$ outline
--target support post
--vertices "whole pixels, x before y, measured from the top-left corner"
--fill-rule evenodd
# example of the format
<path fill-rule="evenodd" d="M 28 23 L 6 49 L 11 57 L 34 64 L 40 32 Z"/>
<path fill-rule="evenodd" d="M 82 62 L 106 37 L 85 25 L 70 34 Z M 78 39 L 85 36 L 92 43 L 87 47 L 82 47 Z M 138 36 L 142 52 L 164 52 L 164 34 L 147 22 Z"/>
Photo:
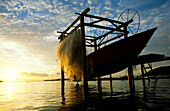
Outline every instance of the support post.
<path fill-rule="evenodd" d="M 132 66 L 128 66 L 128 70 L 127 68 L 128 72 L 128 78 L 130 91 L 131 92 L 133 93 L 135 89 L 134 82 L 133 71 Z"/>
<path fill-rule="evenodd" d="M 112 85 L 112 77 L 110 73 L 110 82 L 111 94 L 111 96 L 113 92 Z"/>
<path fill-rule="evenodd" d="M 101 86 L 101 82 L 100 77 L 97 77 L 97 81 L 98 91 L 100 94 L 102 90 Z M 94 43 L 94 47 L 95 45 L 94 50 L 97 51 L 97 44 L 95 39 Z"/>
<path fill-rule="evenodd" d="M 88 86 L 87 75 L 87 71 L 86 56 L 86 51 L 85 36 L 85 32 L 84 21 L 84 17 L 82 14 L 80 17 L 81 30 L 82 38 L 82 51 L 83 55 L 82 53 L 83 57 L 83 60 L 82 58 L 83 62 L 83 81 L 84 87 L 85 97 L 87 97 L 88 91 Z"/>
<path fill-rule="evenodd" d="M 144 71 L 144 66 L 145 65 L 141 64 L 141 68 L 142 78 L 143 86 L 145 89 L 145 84 Z"/>
<path fill-rule="evenodd" d="M 97 77 L 97 79 L 98 91 L 100 94 L 102 92 L 101 83 L 101 77 Z"/>
<path fill-rule="evenodd" d="M 65 97 L 64 94 L 65 96 L 64 89 L 64 85 L 65 87 L 64 80 L 64 67 L 62 61 L 61 62 L 61 90 L 62 100 L 62 104 L 66 103 L 65 102 Z"/>

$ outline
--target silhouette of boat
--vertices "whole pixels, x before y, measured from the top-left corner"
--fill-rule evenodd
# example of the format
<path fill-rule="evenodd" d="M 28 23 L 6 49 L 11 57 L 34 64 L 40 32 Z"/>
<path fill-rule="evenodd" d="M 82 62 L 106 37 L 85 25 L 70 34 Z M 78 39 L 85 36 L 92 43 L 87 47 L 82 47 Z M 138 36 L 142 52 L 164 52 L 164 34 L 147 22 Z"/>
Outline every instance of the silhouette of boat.
<path fill-rule="evenodd" d="M 86 57 L 87 61 L 87 71 L 89 76 L 92 77 L 102 76 L 118 72 L 124 69 L 133 63 L 134 61 L 145 47 L 148 42 L 153 34 L 157 28 L 158 27 L 139 33 L 136 34 L 126 38 L 113 43 L 98 50 L 90 54 Z"/>

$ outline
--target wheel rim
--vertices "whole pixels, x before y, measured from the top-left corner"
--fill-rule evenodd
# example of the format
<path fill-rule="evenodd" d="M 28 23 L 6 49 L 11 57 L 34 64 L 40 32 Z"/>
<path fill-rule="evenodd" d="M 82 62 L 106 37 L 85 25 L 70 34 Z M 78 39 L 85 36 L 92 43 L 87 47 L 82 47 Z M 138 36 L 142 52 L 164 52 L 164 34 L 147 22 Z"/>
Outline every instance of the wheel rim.
<path fill-rule="evenodd" d="M 118 21 L 127 22 L 129 20 L 133 19 L 133 22 L 131 23 L 127 26 L 127 30 L 128 30 L 130 35 L 134 35 L 135 34 L 139 31 L 140 23 L 140 17 L 138 12 L 134 9 L 127 9 L 123 11 L 118 18 Z"/>

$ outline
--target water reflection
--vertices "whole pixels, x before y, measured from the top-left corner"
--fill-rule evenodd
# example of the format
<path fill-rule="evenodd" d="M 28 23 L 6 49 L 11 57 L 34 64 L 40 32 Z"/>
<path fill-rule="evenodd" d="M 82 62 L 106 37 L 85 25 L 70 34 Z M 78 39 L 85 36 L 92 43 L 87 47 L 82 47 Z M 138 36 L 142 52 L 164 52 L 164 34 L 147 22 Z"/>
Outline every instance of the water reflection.
<path fill-rule="evenodd" d="M 62 103 L 61 101 L 62 106 L 58 109 L 58 111 L 63 110 L 67 110 L 69 111 L 75 109 L 83 102 L 85 98 L 84 97 L 84 88 L 82 84 L 79 85 L 79 84 L 70 83 L 70 86 L 68 92 L 66 92 L 64 96 L 62 94 L 63 98 L 62 96 Z"/>
<path fill-rule="evenodd" d="M 141 80 L 135 80 L 135 90 L 134 94 L 131 94 L 128 85 L 128 81 L 113 80 L 113 91 L 111 94 L 110 85 L 110 81 L 102 81 L 102 94 L 98 93 L 97 85 L 97 81 L 89 81 L 89 98 L 85 99 L 83 87 L 80 82 L 79 87 L 76 87 L 76 83 L 66 81 L 64 98 L 67 98 L 63 101 L 61 94 L 61 88 L 60 81 L 46 82 L 32 82 L 28 83 L 24 82 L 12 83 L 4 83 L 0 84 L 0 111 L 10 111 L 14 110 L 19 111 L 27 110 L 34 111 L 38 110 L 39 111 L 57 111 L 55 110 L 64 111 L 76 110 L 79 111 L 90 111 L 105 110 L 109 111 L 116 110 L 147 110 L 145 111 L 152 110 L 156 111 L 159 109 L 166 111 L 170 110 L 170 105 L 169 107 L 170 101 L 170 79 L 161 79 L 156 82 L 151 80 L 150 83 L 146 82 L 146 86 L 144 88 Z M 64 104 L 61 104 L 62 101 Z"/>
<path fill-rule="evenodd" d="M 31 110 L 44 109 L 46 105 L 47 106 L 51 106 L 56 105 L 54 106 L 60 105 L 58 102 L 60 98 L 59 95 L 60 93 L 53 89 L 57 89 L 57 85 L 54 85 L 51 87 L 50 83 L 38 82 L 29 82 L 31 83 L 23 82 L 15 82 L 11 83 L 10 82 L 6 83 L 0 84 L 0 111 L 4 111 L 21 110 Z M 56 100 L 57 102 L 59 104 L 56 104 Z M 55 105 L 54 103 L 55 101 Z"/>
<path fill-rule="evenodd" d="M 168 111 L 170 108 L 168 104 L 170 104 L 170 97 L 166 97 L 164 91 L 164 90 L 167 90 L 168 94 L 170 94 L 170 86 L 167 86 L 168 83 L 170 83 L 169 81 L 165 83 L 163 83 L 162 79 L 160 82 L 154 81 L 147 82 L 145 87 L 143 87 L 142 81 L 138 80 L 137 82 L 136 80 L 135 92 L 131 92 L 128 88 L 129 88 L 127 84 L 128 81 L 113 81 L 113 93 L 110 89 L 109 81 L 102 81 L 102 94 L 98 94 L 97 87 L 98 86 L 94 85 L 94 81 L 90 86 L 89 84 L 89 95 L 88 99 L 85 99 L 84 96 L 83 86 L 82 85 L 79 87 L 75 87 L 73 84 L 70 88 L 68 97 L 66 97 L 66 104 L 61 106 L 58 110 L 76 110 L 81 111 L 79 110 L 86 111 L 94 111 L 92 110 L 98 111 L 105 110 L 109 111 L 116 110 L 130 110 L 134 111 L 141 110 L 154 110 L 156 111 L 161 108 L 163 110 Z M 163 86 L 161 85 L 166 84 L 167 88 L 167 89 Z"/>

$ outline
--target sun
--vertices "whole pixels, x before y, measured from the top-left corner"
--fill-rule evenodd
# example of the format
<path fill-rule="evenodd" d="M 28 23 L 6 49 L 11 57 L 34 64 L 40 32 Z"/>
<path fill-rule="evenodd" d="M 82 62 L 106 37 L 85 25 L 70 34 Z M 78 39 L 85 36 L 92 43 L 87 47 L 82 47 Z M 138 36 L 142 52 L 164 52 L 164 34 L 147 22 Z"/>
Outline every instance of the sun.
<path fill-rule="evenodd" d="M 8 73 L 6 77 L 5 78 L 6 81 L 17 81 L 18 75 L 19 74 L 13 73 Z"/>
<path fill-rule="evenodd" d="M 12 69 L 4 71 L 3 75 L 1 76 L 3 76 L 3 80 L 6 81 L 17 81 L 17 80 L 19 76 L 19 71 L 15 69 Z"/>

